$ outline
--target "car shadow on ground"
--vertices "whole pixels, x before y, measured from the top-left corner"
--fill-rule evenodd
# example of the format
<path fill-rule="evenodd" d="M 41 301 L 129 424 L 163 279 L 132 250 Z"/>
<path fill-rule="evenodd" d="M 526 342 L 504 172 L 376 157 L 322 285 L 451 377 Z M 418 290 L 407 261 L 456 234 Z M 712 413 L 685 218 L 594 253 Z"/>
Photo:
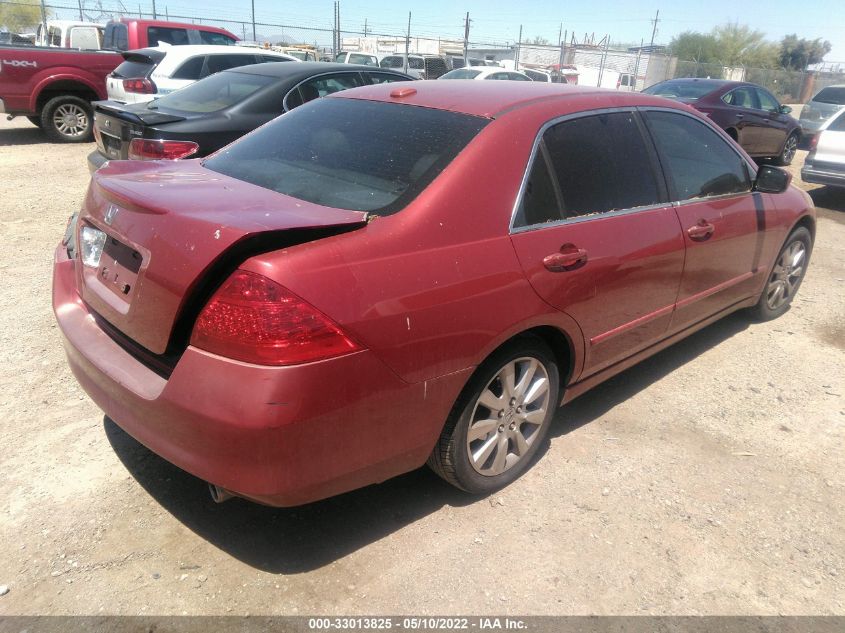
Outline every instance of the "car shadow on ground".
<path fill-rule="evenodd" d="M 42 130 L 34 126 L 30 127 L 5 129 L 0 130 L 0 146 L 16 146 L 40 144 L 48 143 L 48 139 Z"/>
<path fill-rule="evenodd" d="M 234 499 L 218 505 L 211 500 L 205 483 L 157 456 L 127 434 L 106 416 L 104 420 L 105 433 L 117 455 L 130 473 L 157 502 L 192 531 L 235 558 L 255 568 L 272 573 L 291 574 L 306 572 L 322 567 L 388 535 L 446 506 L 458 507 L 485 501 L 481 497 L 468 495 L 450 486 L 425 467 L 376 485 L 298 508 L 269 508 L 240 499 Z M 724 319 L 604 383 L 560 410 L 551 431 L 552 437 L 559 437 L 603 416 L 607 411 L 689 361 L 748 327 L 748 321 L 741 314 Z M 537 459 L 549 448 L 548 440 Z"/>
<path fill-rule="evenodd" d="M 824 186 L 807 192 L 813 200 L 816 207 L 826 209 L 842 212 L 845 212 L 845 187 L 836 187 Z"/>

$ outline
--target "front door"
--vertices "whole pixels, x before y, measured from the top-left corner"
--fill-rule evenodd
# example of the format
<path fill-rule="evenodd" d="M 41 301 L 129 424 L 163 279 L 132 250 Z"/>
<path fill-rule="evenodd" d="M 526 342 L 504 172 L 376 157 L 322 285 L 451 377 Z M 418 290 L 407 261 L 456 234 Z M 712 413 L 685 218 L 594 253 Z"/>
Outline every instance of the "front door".
<path fill-rule="evenodd" d="M 755 275 L 760 256 L 761 234 L 765 224 L 764 205 L 766 197 L 758 193 L 751 193 L 750 169 L 745 160 L 714 130 L 694 116 L 678 112 L 650 111 L 643 114 L 659 152 L 686 246 L 686 259 L 671 332 L 678 331 L 752 295 L 759 282 Z"/>
<path fill-rule="evenodd" d="M 547 129 L 537 149 L 513 224 L 511 240 L 526 275 L 536 292 L 548 303 L 576 320 L 584 334 L 586 354 L 582 377 L 592 374 L 654 343 L 666 334 L 679 287 L 684 259 L 684 242 L 673 207 L 666 202 L 666 195 L 652 151 L 644 139 L 636 112 L 611 112 L 570 118 Z"/>

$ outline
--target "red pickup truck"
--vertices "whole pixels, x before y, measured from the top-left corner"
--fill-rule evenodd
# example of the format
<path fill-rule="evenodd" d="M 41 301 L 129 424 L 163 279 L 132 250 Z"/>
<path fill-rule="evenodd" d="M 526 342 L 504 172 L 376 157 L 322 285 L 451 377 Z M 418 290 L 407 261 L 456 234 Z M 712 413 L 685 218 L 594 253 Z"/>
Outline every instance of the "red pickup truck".
<path fill-rule="evenodd" d="M 62 142 L 83 142 L 92 140 L 93 122 L 91 101 L 107 99 L 105 77 L 123 61 L 121 53 L 104 51 L 82 51 L 70 49 L 39 47 L 0 47 L 0 113 L 7 113 L 10 118 L 22 115 L 41 128 L 51 140 Z"/>

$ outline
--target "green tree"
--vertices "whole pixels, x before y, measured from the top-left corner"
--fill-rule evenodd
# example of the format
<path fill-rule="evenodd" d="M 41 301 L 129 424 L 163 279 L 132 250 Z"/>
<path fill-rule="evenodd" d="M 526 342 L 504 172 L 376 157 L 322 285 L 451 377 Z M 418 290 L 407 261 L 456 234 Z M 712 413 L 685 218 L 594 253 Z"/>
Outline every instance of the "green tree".
<path fill-rule="evenodd" d="M 0 2 L 0 24 L 12 32 L 22 32 L 35 27 L 42 19 L 39 0 L 15 0 L 15 3 Z"/>
<path fill-rule="evenodd" d="M 747 26 L 736 23 L 728 23 L 714 28 L 712 34 L 716 41 L 719 51 L 719 61 L 726 66 L 737 66 L 741 65 L 770 67 L 777 63 L 777 49 L 765 40 L 765 34 L 760 31 L 752 30 Z"/>
<path fill-rule="evenodd" d="M 812 40 L 797 37 L 797 35 L 793 34 L 784 37 L 781 41 L 779 47 L 779 61 L 784 68 L 796 70 L 804 70 L 808 65 L 820 63 L 826 54 L 830 52 L 832 47 L 829 41 L 823 41 L 819 38 Z"/>
<path fill-rule="evenodd" d="M 673 38 L 670 43 L 668 48 L 668 52 L 680 60 L 706 63 L 719 62 L 719 57 L 718 42 L 712 34 L 707 34 L 691 31 L 686 31 Z"/>

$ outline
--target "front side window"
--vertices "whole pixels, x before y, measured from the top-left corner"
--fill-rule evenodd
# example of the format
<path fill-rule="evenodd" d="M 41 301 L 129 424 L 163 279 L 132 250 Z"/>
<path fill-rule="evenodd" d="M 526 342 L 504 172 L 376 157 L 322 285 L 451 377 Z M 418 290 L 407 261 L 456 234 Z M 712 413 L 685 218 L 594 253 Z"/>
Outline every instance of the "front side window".
<path fill-rule="evenodd" d="M 650 155 L 634 114 L 630 111 L 587 116 L 563 122 L 553 126 L 544 135 L 543 140 L 548 153 L 554 177 L 559 184 L 563 218 L 648 206 L 662 202 Z"/>
<path fill-rule="evenodd" d="M 202 44 L 215 45 L 234 45 L 235 41 L 230 37 L 221 33 L 200 30 L 199 33 Z"/>
<path fill-rule="evenodd" d="M 403 58 L 396 56 L 390 56 L 383 58 L 379 65 L 383 68 L 402 68 L 404 64 Z"/>
<path fill-rule="evenodd" d="M 464 68 L 455 70 L 449 72 L 440 77 L 440 79 L 473 79 L 479 75 L 482 71 L 469 68 Z"/>
<path fill-rule="evenodd" d="M 205 160 L 203 164 L 207 169 L 274 191 L 323 206 L 388 214 L 398 211 L 423 190 L 488 123 L 488 119 L 441 110 L 399 104 L 335 98 L 317 100 L 277 118 L 254 133 L 244 137 Z"/>
<path fill-rule="evenodd" d="M 522 81 L 532 81 L 529 77 L 519 73 L 507 73 L 507 79 L 511 80 Z"/>
<path fill-rule="evenodd" d="M 174 45 L 185 45 L 189 44 L 187 30 L 183 28 L 177 28 L 159 27 L 149 26 L 147 32 L 150 46 L 156 46 L 162 43 Z"/>
<path fill-rule="evenodd" d="M 751 183 L 744 159 L 728 145 L 726 141 L 704 123 L 686 115 L 659 111 L 646 112 L 645 117 L 668 178 L 674 187 L 673 198 L 679 201 L 751 191 Z"/>
<path fill-rule="evenodd" d="M 775 98 L 771 94 L 764 90 L 756 89 L 757 94 L 760 104 L 760 109 L 772 112 L 779 112 L 780 106 Z"/>

